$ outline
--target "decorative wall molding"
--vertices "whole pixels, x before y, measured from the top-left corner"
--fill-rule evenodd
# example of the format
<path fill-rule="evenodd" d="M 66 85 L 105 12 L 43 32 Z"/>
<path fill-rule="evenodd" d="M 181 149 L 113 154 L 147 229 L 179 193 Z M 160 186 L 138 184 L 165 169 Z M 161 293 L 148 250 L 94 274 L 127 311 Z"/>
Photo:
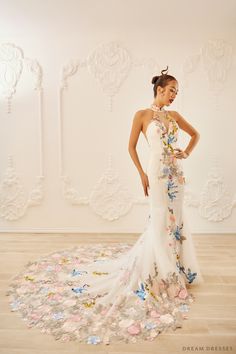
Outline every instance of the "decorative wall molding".
<path fill-rule="evenodd" d="M 44 161 L 43 158 L 43 124 L 42 109 L 43 99 L 42 76 L 42 69 L 38 62 L 34 59 L 24 58 L 23 50 L 12 43 L 4 43 L 0 45 L 0 89 L 1 95 L 8 101 L 7 111 L 8 115 L 12 113 L 12 100 L 13 96 L 16 92 L 17 85 L 22 76 L 22 72 L 25 67 L 32 75 L 33 83 L 33 88 L 37 91 L 38 101 L 38 112 L 39 128 L 38 132 L 39 146 L 39 174 L 36 178 L 35 186 L 30 192 L 28 197 L 26 197 L 26 192 L 24 192 L 23 187 L 13 165 L 13 156 L 8 156 L 8 164 L 2 184 L 0 186 L 0 196 L 1 206 L 0 217 L 10 221 L 16 220 L 24 216 L 27 209 L 31 206 L 39 205 L 43 198 Z"/>
<path fill-rule="evenodd" d="M 70 62 L 63 66 L 62 70 L 61 81 L 61 91 L 68 88 L 68 79 L 71 75 L 72 76 L 77 73 L 79 67 L 81 67 L 82 68 L 87 66 L 86 62 L 80 62 L 79 60 L 75 61 L 77 60 L 72 61 L 72 59 Z"/>
<path fill-rule="evenodd" d="M 112 167 L 112 159 L 110 155 L 109 160 L 109 164 L 107 169 L 103 175 L 93 188 L 90 195 L 90 206 L 97 214 L 110 221 L 115 220 L 124 215 L 128 213 L 128 212 L 132 206 L 132 197 L 127 188 L 123 187 L 118 177 L 115 173 Z"/>
<path fill-rule="evenodd" d="M 61 75 L 61 94 L 63 94 L 63 90 L 68 87 L 68 79 L 77 73 L 79 68 L 86 68 L 91 75 L 100 83 L 102 90 L 109 98 L 109 111 L 113 111 L 113 98 L 119 91 L 131 71 L 133 67 L 141 67 L 146 69 L 150 75 L 155 74 L 160 67 L 157 61 L 152 58 L 147 58 L 140 60 L 132 58 L 128 50 L 118 41 L 113 41 L 101 44 L 90 53 L 85 60 L 71 59 L 68 64 L 63 65 Z"/>
<path fill-rule="evenodd" d="M 0 90 L 1 94 L 7 101 L 7 113 L 11 113 L 11 102 L 12 98 L 16 91 L 16 87 L 19 81 L 23 68 L 23 62 L 24 58 L 23 51 L 18 47 L 11 43 L 3 43 L 0 47 Z"/>
<path fill-rule="evenodd" d="M 233 48 L 231 44 L 222 39 L 209 39 L 200 49 L 199 53 L 192 55 L 186 59 L 183 65 L 183 74 L 184 88 L 188 87 L 189 76 L 198 69 L 200 64 L 206 72 L 209 85 L 209 89 L 213 95 L 215 111 L 220 108 L 220 102 L 217 97 L 217 96 L 222 90 L 232 63 L 233 53 Z M 199 214 L 202 217 L 210 221 L 219 222 L 229 217 L 235 204 L 235 198 L 230 197 L 221 174 L 218 167 L 214 166 L 209 174 L 200 196 L 196 196 L 193 192 L 188 189 L 185 190 L 185 204 L 192 207 L 198 208 Z M 182 103 L 184 99 L 184 95 L 182 95 Z"/>
<path fill-rule="evenodd" d="M 99 46 L 88 56 L 87 61 L 88 70 L 95 78 L 100 84 L 104 93 L 108 95 L 110 99 L 110 110 L 112 110 L 112 100 L 113 96 L 117 93 L 124 82 L 128 76 L 131 69 L 132 63 L 131 57 L 127 49 L 122 46 L 117 42 L 114 41 L 109 43 L 103 44 Z"/>
<path fill-rule="evenodd" d="M 233 209 L 236 205 L 236 195 L 232 198 L 227 190 L 227 189 L 222 176 L 217 168 L 213 167 L 209 173 L 208 178 L 200 194 L 200 197 L 197 197 L 196 194 L 189 189 L 185 190 L 185 196 L 184 203 L 188 206 L 197 208 L 200 216 L 210 221 L 217 222 L 221 221 L 227 218 L 231 215 Z"/>
<path fill-rule="evenodd" d="M 61 176 L 63 184 L 63 197 L 73 205 L 88 205 L 96 214 L 100 216 L 104 219 L 110 221 L 114 221 L 127 214 L 133 205 L 134 203 L 139 204 L 147 204 L 147 201 L 143 198 L 133 198 L 126 187 L 122 185 L 119 176 L 115 172 L 112 166 L 112 157 L 110 153 L 109 158 L 108 166 L 104 173 L 99 180 L 94 186 L 91 191 L 88 197 L 83 197 L 79 195 L 79 194 L 72 185 L 69 176 Z"/>
<path fill-rule="evenodd" d="M 221 91 L 222 87 L 226 80 L 228 72 L 231 66 L 232 60 L 233 49 L 232 45 L 228 43 L 222 39 L 213 39 L 215 40 L 210 40 L 202 47 L 201 51 L 204 67 L 207 73 L 208 80 L 210 85 L 210 89 L 218 93 Z"/>
<path fill-rule="evenodd" d="M 35 81 L 34 88 L 40 92 L 42 89 L 42 70 L 38 62 L 34 60 L 28 58 L 24 58 L 23 50 L 12 43 L 2 43 L 0 46 L 0 88 L 1 96 L 7 99 L 8 106 L 7 107 L 7 113 L 11 113 L 12 100 L 14 93 L 15 95 L 17 85 L 21 77 L 24 66 L 32 73 Z"/>
<path fill-rule="evenodd" d="M 80 68 L 86 68 L 100 84 L 104 93 L 108 95 L 110 99 L 110 103 L 109 110 L 112 111 L 113 107 L 112 103 L 114 95 L 116 95 L 133 67 L 142 67 L 147 69 L 149 73 L 154 74 L 156 69 L 159 68 L 158 64 L 155 59 L 133 60 L 127 49 L 118 42 L 114 41 L 99 46 L 84 60 L 71 60 L 62 67 L 60 91 L 59 96 L 59 142 L 60 170 L 60 176 L 63 186 L 63 197 L 73 205 L 87 205 L 98 215 L 107 220 L 112 221 L 128 213 L 133 204 L 147 204 L 146 198 L 135 198 L 130 195 L 125 187 L 121 184 L 120 179 L 114 171 L 112 167 L 112 158 L 110 154 L 107 169 L 99 180 L 94 186 L 88 196 L 80 196 L 78 191 L 72 185 L 71 179 L 66 173 L 64 169 L 64 150 L 63 133 L 62 128 L 65 117 L 63 117 L 63 106 L 64 94 L 68 86 L 69 78 L 77 73 Z"/>
<path fill-rule="evenodd" d="M 34 59 L 34 60 L 27 58 L 25 58 L 24 63 L 25 63 L 28 70 L 33 74 L 34 84 L 34 89 L 39 91 L 40 93 L 43 89 L 42 88 L 42 69 L 38 62 Z"/>
<path fill-rule="evenodd" d="M 80 196 L 78 192 L 72 185 L 71 180 L 64 170 L 64 156 L 62 128 L 65 117 L 62 116 L 63 108 L 64 91 L 68 86 L 68 82 L 69 78 L 77 73 L 80 68 L 87 68 L 90 73 L 100 82 L 104 93 L 110 97 L 110 111 L 112 111 L 112 99 L 118 92 L 133 67 L 142 67 L 147 69 L 150 75 L 155 74 L 160 71 L 160 67 L 156 60 L 151 58 L 147 59 L 136 59 L 132 58 L 127 49 L 122 46 L 119 42 L 109 42 L 111 43 L 99 45 L 85 60 L 72 60 L 62 68 L 59 106 L 60 123 L 59 130 L 60 142 L 59 140 L 60 156 L 60 175 L 63 185 L 63 197 L 73 205 L 88 205 L 96 214 L 109 221 L 117 219 L 128 212 L 133 204 L 147 204 L 147 198 L 136 199 L 129 195 L 127 189 L 120 184 L 119 179 L 112 169 L 111 163 L 112 159 L 110 154 L 108 167 L 101 178 L 96 184 L 88 196 Z M 210 88 L 214 87 L 217 81 L 222 84 L 226 81 L 226 72 L 230 67 L 232 52 L 232 46 L 224 41 L 216 39 L 217 40 L 210 40 L 201 48 L 200 52 L 186 59 L 183 66 L 183 76 L 186 88 L 189 76 L 202 64 L 207 72 L 210 84 Z M 195 196 L 193 192 L 187 189 L 185 193 L 185 204 L 189 206 L 198 208 L 199 213 L 202 217 L 212 221 L 220 221 L 229 216 L 235 203 L 230 199 L 226 192 L 226 188 L 219 174 L 210 174 L 200 198 Z M 212 76 L 211 63 L 215 63 L 214 64 L 218 79 Z M 213 190 L 216 196 L 213 199 Z M 119 198 L 121 203 L 118 208 Z M 127 205 L 124 209 L 124 203 Z"/>
<path fill-rule="evenodd" d="M 233 46 L 229 43 L 222 39 L 210 39 L 200 48 L 199 53 L 190 56 L 184 61 L 182 70 L 183 72 L 183 87 L 184 89 L 188 87 L 190 75 L 197 70 L 201 64 L 206 74 L 209 85 L 209 89 L 212 94 L 213 104 L 217 111 L 220 107 L 220 102 L 217 96 L 221 93 L 227 78 L 228 73 L 231 67 L 233 55 Z M 182 103 L 184 99 L 183 94 L 181 97 Z"/>
<path fill-rule="evenodd" d="M 211 172 L 202 192 L 200 202 L 199 212 L 202 217 L 207 219 L 211 221 L 220 221 L 230 216 L 233 208 L 235 204 L 231 198 L 227 190 L 224 182 L 222 177 L 219 173 L 215 172 Z"/>
<path fill-rule="evenodd" d="M 22 217 L 26 212 L 27 208 L 31 206 L 39 205 L 43 197 L 43 186 L 42 182 L 43 178 L 42 176 L 36 176 L 37 181 L 34 187 L 31 191 L 29 196 L 27 197 L 22 184 L 19 177 L 16 172 L 13 162 L 13 157 L 9 155 L 8 160 L 8 166 L 4 175 L 3 181 L 0 185 L 0 216 L 4 219 L 9 221 L 13 221 L 18 219 Z"/>

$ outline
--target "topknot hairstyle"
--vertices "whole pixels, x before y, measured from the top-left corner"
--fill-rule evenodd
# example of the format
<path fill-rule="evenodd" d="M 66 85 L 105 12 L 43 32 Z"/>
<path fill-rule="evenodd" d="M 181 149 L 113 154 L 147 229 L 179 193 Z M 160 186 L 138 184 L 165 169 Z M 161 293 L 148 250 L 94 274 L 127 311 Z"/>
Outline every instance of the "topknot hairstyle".
<path fill-rule="evenodd" d="M 167 68 L 162 70 L 161 73 L 161 75 L 153 77 L 151 82 L 154 86 L 153 88 L 154 94 L 154 98 L 156 97 L 157 93 L 157 87 L 160 86 L 163 88 L 171 81 L 173 80 L 177 81 L 176 78 L 171 75 L 169 75 L 167 74 L 168 70 L 168 65 Z M 167 73 L 164 73 L 165 72 Z"/>

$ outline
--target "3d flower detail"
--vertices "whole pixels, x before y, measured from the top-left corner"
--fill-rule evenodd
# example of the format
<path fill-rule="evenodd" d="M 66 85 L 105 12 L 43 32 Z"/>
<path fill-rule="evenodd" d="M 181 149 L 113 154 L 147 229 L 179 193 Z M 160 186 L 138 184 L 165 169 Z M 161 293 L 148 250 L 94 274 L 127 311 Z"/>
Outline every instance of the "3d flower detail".
<path fill-rule="evenodd" d="M 176 220 L 175 216 L 172 214 L 174 213 L 170 214 L 170 216 L 169 217 L 171 222 L 174 223 Z"/>
<path fill-rule="evenodd" d="M 164 175 L 168 175 L 170 171 L 171 170 L 167 167 L 164 167 L 162 171 Z"/>
<path fill-rule="evenodd" d="M 182 235 L 181 231 L 183 228 L 183 221 L 179 227 L 178 224 L 173 232 L 173 234 L 176 240 L 177 240 L 178 242 L 179 240 L 182 245 L 182 241 L 187 239 L 186 238 L 186 237 Z"/>
<path fill-rule="evenodd" d="M 145 300 L 147 295 L 147 293 L 145 291 L 144 285 L 145 284 L 141 283 L 139 289 L 134 291 L 134 292 L 140 299 Z"/>
<path fill-rule="evenodd" d="M 178 181 L 180 184 L 184 184 L 185 182 L 185 177 L 181 175 L 178 177 Z"/>
<path fill-rule="evenodd" d="M 64 257 L 60 260 L 60 262 L 58 263 L 64 264 L 69 262 L 69 259 Z"/>
<path fill-rule="evenodd" d="M 55 320 L 59 320 L 64 318 L 64 314 L 61 312 L 57 312 L 59 313 L 54 313 L 52 314 L 52 318 Z"/>
<path fill-rule="evenodd" d="M 95 305 L 95 301 L 93 298 L 91 301 L 85 302 L 83 304 L 85 308 L 90 308 L 94 306 Z"/>
<path fill-rule="evenodd" d="M 129 327 L 128 328 L 127 330 L 130 334 L 135 335 L 140 333 L 141 329 L 139 324 L 137 323 L 138 324 L 134 324 Z"/>
<path fill-rule="evenodd" d="M 178 188 L 178 186 L 174 184 L 174 180 L 173 182 L 171 178 L 169 178 L 167 184 L 167 191 L 169 196 L 171 200 L 176 197 L 175 194 L 178 193 L 178 190 L 176 190 L 172 192 L 169 191 L 174 188 Z"/>
<path fill-rule="evenodd" d="M 47 295 L 47 297 L 53 297 L 56 293 L 51 291 L 51 293 L 50 291 Z"/>
<path fill-rule="evenodd" d="M 168 145 L 174 142 L 175 140 L 175 136 L 171 135 L 169 135 L 168 138 L 167 143 Z"/>
<path fill-rule="evenodd" d="M 90 286 L 88 284 L 84 284 L 83 287 L 72 288 L 72 291 L 76 293 L 80 293 L 80 294 L 84 292 L 85 291 L 87 291 L 86 287 Z"/>
<path fill-rule="evenodd" d="M 106 272 L 103 272 L 93 271 L 93 273 L 91 274 L 96 275 L 106 275 L 110 273 Z"/>
<path fill-rule="evenodd" d="M 179 291 L 178 296 L 180 299 L 185 299 L 189 296 L 188 295 L 187 289 L 183 288 Z"/>
<path fill-rule="evenodd" d="M 16 311 L 20 308 L 21 302 L 18 300 L 16 300 L 11 303 L 10 304 L 12 311 Z"/>
<path fill-rule="evenodd" d="M 191 283 L 192 283 L 195 278 L 197 275 L 197 273 L 196 272 L 192 273 L 190 269 L 188 268 L 187 278 L 190 284 Z"/>
<path fill-rule="evenodd" d="M 87 344 L 95 344 L 95 345 L 101 342 L 101 340 L 99 336 L 89 336 L 87 342 Z"/>
<path fill-rule="evenodd" d="M 187 269 L 188 271 L 186 274 L 185 267 L 179 264 L 181 263 L 178 260 L 176 263 L 177 268 L 178 266 L 179 271 L 182 271 L 185 275 L 189 283 L 192 283 L 195 278 L 197 275 L 197 273 L 196 272 L 192 273 L 190 268 Z"/>
<path fill-rule="evenodd" d="M 176 240 L 180 240 L 181 236 L 181 231 L 180 233 L 181 228 L 177 225 L 175 230 L 174 233 L 173 233 L 176 239 Z"/>
<path fill-rule="evenodd" d="M 160 312 L 159 314 L 156 310 L 152 310 L 150 314 L 151 316 L 151 317 L 155 318 L 159 318 L 160 316 Z"/>
<path fill-rule="evenodd" d="M 179 311 L 182 312 L 188 312 L 189 310 L 189 306 L 185 304 L 181 304 L 179 307 Z"/>
<path fill-rule="evenodd" d="M 175 197 L 176 199 L 176 193 L 178 193 L 178 191 L 174 191 L 172 192 L 168 192 L 168 196 L 172 202 L 174 199 Z"/>
<path fill-rule="evenodd" d="M 72 276 L 83 276 L 81 275 L 86 274 L 89 272 L 85 271 L 82 271 L 74 269 L 73 268 L 72 274 L 71 272 Z"/>
<path fill-rule="evenodd" d="M 174 321 L 173 316 L 169 314 L 167 314 L 160 316 L 161 323 L 162 322 L 166 324 L 169 324 L 173 322 Z"/>
<path fill-rule="evenodd" d="M 155 323 L 146 323 L 145 326 L 145 328 L 149 330 L 152 329 L 156 328 L 157 326 L 157 324 Z"/>

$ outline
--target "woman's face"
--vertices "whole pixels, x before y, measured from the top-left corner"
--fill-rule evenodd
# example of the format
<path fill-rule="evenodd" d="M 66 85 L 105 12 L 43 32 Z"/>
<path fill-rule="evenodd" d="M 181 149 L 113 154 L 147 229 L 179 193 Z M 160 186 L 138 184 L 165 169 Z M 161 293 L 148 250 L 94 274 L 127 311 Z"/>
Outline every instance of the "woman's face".
<path fill-rule="evenodd" d="M 160 88 L 160 96 L 164 104 L 165 105 L 169 106 L 174 100 L 178 92 L 178 82 L 174 80 L 170 81 L 169 82 L 164 88 L 158 87 L 159 90 Z"/>

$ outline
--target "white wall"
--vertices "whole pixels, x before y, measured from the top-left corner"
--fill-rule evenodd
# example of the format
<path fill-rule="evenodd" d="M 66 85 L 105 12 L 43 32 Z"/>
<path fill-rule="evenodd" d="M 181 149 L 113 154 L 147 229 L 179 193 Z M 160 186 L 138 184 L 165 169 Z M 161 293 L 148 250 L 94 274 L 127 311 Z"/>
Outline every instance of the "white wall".
<path fill-rule="evenodd" d="M 0 231 L 19 232 L 142 232 L 148 217 L 148 202 L 144 195 L 139 175 L 128 153 L 128 142 L 133 116 L 137 110 L 149 107 L 153 100 L 151 78 L 169 64 L 169 72 L 179 80 L 179 94 L 170 109 L 179 111 L 201 134 L 199 143 L 188 159 L 183 161 L 186 178 L 186 207 L 192 231 L 199 233 L 236 232 L 235 203 L 235 139 L 236 123 L 234 107 L 236 71 L 235 54 L 236 23 L 235 19 L 236 5 L 235 0 L 171 0 L 167 1 L 151 0 L 63 0 L 38 1 L 34 0 L 0 0 L 0 219 Z M 142 134 L 138 144 L 138 152 L 145 169 L 148 158 L 148 146 Z M 180 147 L 184 148 L 190 138 L 181 130 L 180 137 Z"/>

